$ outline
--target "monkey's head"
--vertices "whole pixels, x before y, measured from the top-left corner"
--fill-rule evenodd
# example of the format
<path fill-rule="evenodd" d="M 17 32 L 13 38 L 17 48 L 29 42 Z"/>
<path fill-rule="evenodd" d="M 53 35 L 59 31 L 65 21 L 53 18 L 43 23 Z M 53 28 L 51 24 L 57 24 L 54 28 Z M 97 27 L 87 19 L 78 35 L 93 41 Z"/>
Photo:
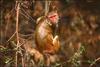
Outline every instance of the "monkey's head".
<path fill-rule="evenodd" d="M 57 24 L 59 20 L 59 16 L 57 12 L 58 11 L 52 11 L 48 13 L 47 17 L 49 21 L 53 24 Z"/>

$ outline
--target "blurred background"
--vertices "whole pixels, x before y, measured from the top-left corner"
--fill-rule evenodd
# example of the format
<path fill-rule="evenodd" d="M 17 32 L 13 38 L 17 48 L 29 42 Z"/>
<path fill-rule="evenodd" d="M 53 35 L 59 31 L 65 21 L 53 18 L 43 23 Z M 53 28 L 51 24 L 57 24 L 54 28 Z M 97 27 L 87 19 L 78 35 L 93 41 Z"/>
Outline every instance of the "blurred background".
<path fill-rule="evenodd" d="M 13 66 L 20 67 L 38 67 L 44 67 L 40 65 L 42 64 L 35 63 L 33 56 L 31 52 L 35 47 L 34 36 L 35 29 L 37 24 L 36 23 L 37 18 L 41 17 L 41 16 L 45 15 L 46 9 L 45 11 L 46 6 L 49 10 L 50 9 L 55 7 L 57 10 L 59 14 L 60 18 L 58 25 L 57 31 L 54 32 L 59 35 L 59 37 L 61 45 L 61 49 L 58 54 L 56 54 L 58 60 L 52 63 L 51 67 L 100 67 L 100 0 L 19 0 L 0 0 L 0 23 L 0 67 L 15 67 Z M 16 15 L 18 5 L 16 4 L 20 3 L 19 15 L 18 20 L 19 18 L 18 26 L 18 30 L 16 34 L 16 19 L 17 13 Z M 19 49 L 16 45 L 18 44 L 17 38 L 16 36 L 18 32 L 19 44 L 20 44 Z M 16 62 L 16 51 L 17 53 L 17 65 Z M 50 5 L 46 5 L 47 2 L 51 4 Z M 56 29 L 57 28 L 53 29 L 56 30 Z M 38 59 L 36 58 L 35 58 L 36 60 Z M 15 2 L 17 1 L 18 3 Z M 40 55 L 39 58 L 41 57 Z"/>

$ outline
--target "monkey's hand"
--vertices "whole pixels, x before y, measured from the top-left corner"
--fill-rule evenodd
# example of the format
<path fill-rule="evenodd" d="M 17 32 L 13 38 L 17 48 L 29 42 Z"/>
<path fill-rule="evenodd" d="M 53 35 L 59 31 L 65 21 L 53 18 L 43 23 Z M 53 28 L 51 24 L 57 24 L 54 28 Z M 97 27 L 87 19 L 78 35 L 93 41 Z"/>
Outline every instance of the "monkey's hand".
<path fill-rule="evenodd" d="M 56 35 L 53 40 L 53 43 L 55 51 L 58 51 L 60 47 L 59 39 L 58 35 Z"/>

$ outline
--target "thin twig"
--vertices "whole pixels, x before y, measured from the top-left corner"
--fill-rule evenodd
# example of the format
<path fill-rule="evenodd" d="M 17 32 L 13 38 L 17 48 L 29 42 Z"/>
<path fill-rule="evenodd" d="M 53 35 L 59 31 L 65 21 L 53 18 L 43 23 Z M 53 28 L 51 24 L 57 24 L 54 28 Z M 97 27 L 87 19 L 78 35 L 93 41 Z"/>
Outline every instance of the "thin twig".
<path fill-rule="evenodd" d="M 5 30 L 5 37 L 8 29 L 8 28 L 10 21 L 10 19 L 7 19 L 7 23 L 5 27 L 6 27 Z M 11 11 L 6 14 L 7 15 L 12 15 L 13 12 L 15 8 L 14 7 Z"/>
<path fill-rule="evenodd" d="M 7 42 L 11 40 L 14 36 L 16 34 L 16 30 L 11 37 L 7 40 Z"/>
<path fill-rule="evenodd" d="M 35 22 L 35 20 L 30 16 L 28 12 L 26 12 L 23 8 L 21 9 L 25 14 L 25 15 L 31 19 L 31 21 Z"/>
<path fill-rule="evenodd" d="M 99 59 L 100 61 L 100 57 L 96 59 L 95 60 L 92 64 L 91 63 L 89 67 L 92 67 Z"/>
<path fill-rule="evenodd" d="M 19 13 L 20 5 L 16 0 L 17 7 L 16 16 L 16 32 L 17 44 L 17 48 L 18 50 L 19 41 L 18 28 L 19 17 Z M 18 59 L 18 55 L 17 57 L 18 52 L 16 50 L 16 67 L 18 67 L 17 65 Z M 18 4 L 17 5 L 17 3 L 18 3 Z"/>
<path fill-rule="evenodd" d="M 46 0 L 45 3 L 45 14 L 46 16 L 49 11 L 49 8 L 51 1 Z"/>
<path fill-rule="evenodd" d="M 22 50 L 20 54 L 21 54 L 22 63 L 22 67 L 25 67 L 24 60 L 24 58 L 22 57 L 24 57 L 22 52 Z"/>

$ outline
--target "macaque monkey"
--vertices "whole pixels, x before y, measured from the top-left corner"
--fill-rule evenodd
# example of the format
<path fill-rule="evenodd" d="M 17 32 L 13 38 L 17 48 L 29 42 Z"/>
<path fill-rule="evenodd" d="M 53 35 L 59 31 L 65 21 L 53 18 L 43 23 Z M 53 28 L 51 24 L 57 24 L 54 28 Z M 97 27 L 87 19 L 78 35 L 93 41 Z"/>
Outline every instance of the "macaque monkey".
<path fill-rule="evenodd" d="M 56 25 L 58 23 L 59 17 L 57 11 L 52 11 L 48 13 L 47 16 L 44 16 L 38 19 L 37 21 L 37 25 L 35 33 L 35 40 L 37 49 L 42 53 L 46 55 L 47 53 L 47 55 L 51 55 L 55 54 L 59 51 L 60 45 L 59 40 L 59 36 L 57 35 L 53 36 L 53 32 L 54 33 L 52 29 L 52 25 Z M 47 59 L 47 65 L 49 65 L 50 64 L 48 60 L 50 59 Z"/>

